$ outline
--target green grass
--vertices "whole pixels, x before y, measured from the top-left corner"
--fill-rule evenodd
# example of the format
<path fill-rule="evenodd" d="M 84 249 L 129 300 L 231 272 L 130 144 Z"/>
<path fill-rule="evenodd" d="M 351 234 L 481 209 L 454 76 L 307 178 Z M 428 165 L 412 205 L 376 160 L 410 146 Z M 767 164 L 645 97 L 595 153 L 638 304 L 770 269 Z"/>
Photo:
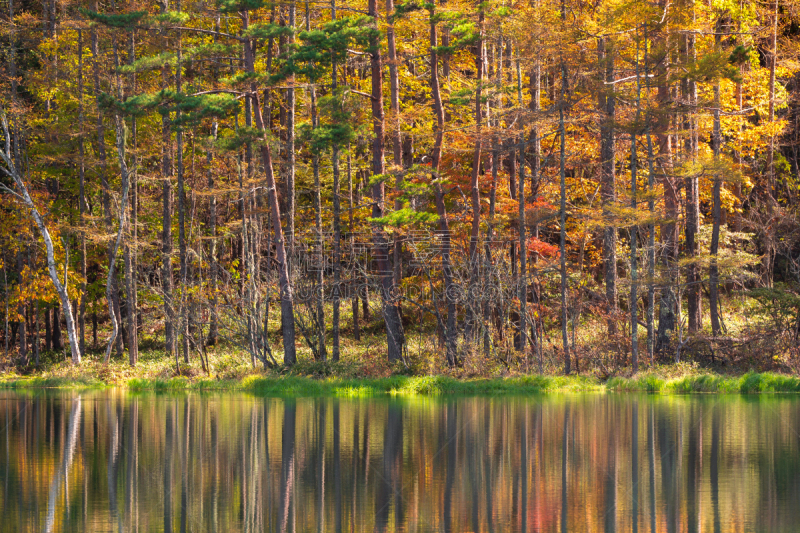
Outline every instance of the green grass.
<path fill-rule="evenodd" d="M 566 377 L 532 376 L 509 378 L 479 379 L 460 380 L 445 376 L 426 376 L 422 377 L 396 376 L 377 378 L 348 378 L 328 377 L 319 379 L 297 376 L 265 376 L 251 375 L 240 381 L 231 380 L 223 381 L 204 379 L 192 381 L 182 378 L 172 378 L 167 380 L 135 378 L 126 383 L 127 389 L 138 391 L 148 390 L 161 391 L 188 390 L 232 390 L 267 396 L 310 396 L 329 395 L 345 397 L 358 397 L 388 395 L 416 396 L 526 394 L 552 392 L 570 392 L 603 391 L 603 386 L 593 378 L 577 376 Z"/>
<path fill-rule="evenodd" d="M 611 392 L 615 393 L 636 392 L 675 394 L 704 393 L 750 394 L 755 393 L 800 393 L 800 378 L 781 374 L 750 372 L 740 376 L 730 376 L 706 373 L 696 373 L 671 377 L 665 374 L 645 373 L 628 378 L 615 377 L 602 384 L 597 378 L 586 376 L 543 376 L 539 375 L 480 379 L 458 379 L 447 376 L 396 376 L 373 378 L 344 378 L 332 376 L 319 378 L 291 375 L 252 374 L 241 379 L 217 379 L 206 377 L 135 377 L 109 382 L 85 375 L 71 376 L 0 376 L 0 389 L 93 389 L 109 387 L 120 387 L 132 391 L 239 391 L 261 396 L 320 396 L 363 397 L 392 395 L 415 396 L 470 395 L 517 395 L 574 392 Z"/>
<path fill-rule="evenodd" d="M 14 375 L 0 376 L 0 389 L 33 389 L 38 388 L 42 389 L 47 388 L 70 389 L 98 389 L 108 387 L 108 384 L 96 378 L 85 376 L 73 377 L 51 376 L 38 376 L 22 377 Z"/>
<path fill-rule="evenodd" d="M 555 374 L 527 375 L 519 373 L 503 376 L 489 371 L 481 377 L 467 377 L 466 369 L 459 369 L 456 375 L 451 375 L 445 370 L 426 372 L 418 367 L 416 375 L 405 375 L 409 368 L 387 366 L 382 358 L 360 360 L 352 357 L 337 363 L 323 363 L 304 359 L 290 369 L 285 368 L 268 371 L 252 367 L 247 360 L 233 353 L 223 352 L 212 359 L 212 375 L 207 375 L 196 362 L 181 365 L 181 375 L 176 375 L 174 363 L 158 352 L 144 353 L 135 369 L 122 360 L 114 359 L 105 365 L 100 358 L 86 358 L 78 367 L 62 361 L 43 366 L 28 375 L 10 373 L 0 374 L 0 389 L 40 390 L 45 389 L 98 389 L 114 387 L 131 391 L 179 392 L 188 391 L 236 391 L 262 396 L 329 396 L 352 397 L 390 396 L 501 395 L 525 395 L 549 393 L 592 392 L 624 393 L 634 392 L 678 394 L 701 393 L 800 393 L 800 377 L 774 373 L 718 374 L 702 369 L 695 363 L 684 363 L 655 366 L 630 377 L 614 377 L 605 382 L 592 374 L 563 376 Z"/>
<path fill-rule="evenodd" d="M 739 393 L 743 394 L 762 393 L 800 393 L 800 378 L 781 374 L 749 372 L 740 376 L 731 376 L 703 373 L 669 378 L 665 378 L 655 374 L 642 374 L 629 378 L 612 377 L 605 385 L 607 390 L 617 392 L 686 393 Z"/>

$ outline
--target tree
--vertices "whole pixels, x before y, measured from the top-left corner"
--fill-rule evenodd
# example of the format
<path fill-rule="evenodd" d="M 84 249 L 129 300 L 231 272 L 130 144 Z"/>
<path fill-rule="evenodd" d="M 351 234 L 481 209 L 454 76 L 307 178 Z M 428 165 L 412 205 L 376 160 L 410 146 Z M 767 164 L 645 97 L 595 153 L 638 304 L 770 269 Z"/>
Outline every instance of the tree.
<path fill-rule="evenodd" d="M 385 193 L 384 180 L 385 168 L 384 145 L 385 115 L 383 107 L 383 74 L 377 22 L 378 18 L 377 0 L 368 0 L 368 16 L 372 18 L 374 26 L 369 38 L 369 50 L 371 73 L 371 103 L 374 138 L 372 142 L 372 178 L 374 182 L 372 186 L 372 219 L 381 219 L 385 213 Z M 373 234 L 377 267 L 379 272 L 382 306 L 387 339 L 387 356 L 389 361 L 393 362 L 401 359 L 405 338 L 397 300 L 393 273 L 389 265 L 389 252 L 387 235 L 378 225 L 374 225 Z"/>
<path fill-rule="evenodd" d="M 72 363 L 76 365 L 81 362 L 80 346 L 67 285 L 68 279 L 66 267 L 64 271 L 64 281 L 60 281 L 55 255 L 55 250 L 53 241 L 45 221 L 31 196 L 17 164 L 18 160 L 13 152 L 18 149 L 15 141 L 10 132 L 7 116 L 4 111 L 0 115 L 4 136 L 4 150 L 0 153 L 4 166 L 0 168 L 7 176 L 13 180 L 15 190 L 0 182 L 0 189 L 9 194 L 22 203 L 29 211 L 45 244 L 47 269 L 54 287 L 59 297 L 66 321 L 71 353 Z M 20 338 L 24 342 L 24 331 Z M 65 267 L 69 264 L 67 260 Z"/>

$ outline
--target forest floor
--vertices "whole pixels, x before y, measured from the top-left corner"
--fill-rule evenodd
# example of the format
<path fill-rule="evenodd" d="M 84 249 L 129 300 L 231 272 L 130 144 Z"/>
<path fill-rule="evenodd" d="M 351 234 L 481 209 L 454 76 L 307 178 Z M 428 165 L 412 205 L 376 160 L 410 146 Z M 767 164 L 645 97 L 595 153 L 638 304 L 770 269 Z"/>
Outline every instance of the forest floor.
<path fill-rule="evenodd" d="M 469 394 L 521 394 L 588 391 L 689 393 L 694 392 L 746 393 L 767 392 L 800 392 L 800 373 L 793 340 L 774 334 L 771 318 L 759 311 L 752 299 L 727 297 L 723 309 L 727 322 L 727 335 L 715 339 L 708 331 L 685 339 L 679 351 L 666 350 L 650 362 L 647 356 L 646 328 L 639 327 L 640 372 L 631 372 L 630 341 L 624 333 L 628 326 L 621 323 L 618 338 L 608 338 L 605 317 L 585 313 L 571 331 L 572 375 L 563 376 L 560 327 L 556 324 L 545 324 L 540 353 L 525 360 L 514 350 L 510 336 L 493 346 L 491 356 L 484 355 L 482 346 L 463 354 L 460 368 L 447 369 L 436 331 L 422 323 L 408 325 L 405 361 L 391 365 L 385 359 L 385 339 L 379 317 L 362 325 L 362 337 L 356 342 L 349 333 L 349 316 L 343 316 L 340 362 L 316 362 L 306 341 L 297 340 L 298 362 L 292 369 L 280 366 L 268 369 L 258 362 L 253 363 L 241 346 L 230 338 L 207 350 L 208 370 L 203 368 L 197 353 L 190 354 L 190 363 L 166 357 L 157 323 L 141 333 L 139 361 L 134 369 L 127 362 L 127 353 L 103 365 L 103 346 L 91 342 L 81 364 L 73 367 L 62 352 L 40 352 L 39 363 L 22 365 L 11 356 L 0 358 L 0 388 L 94 388 L 121 387 L 129 390 L 194 391 L 230 390 L 269 395 L 335 395 L 339 396 Z M 277 325 L 270 335 L 273 347 L 281 346 Z M 102 340 L 106 333 L 101 327 L 97 337 Z"/>

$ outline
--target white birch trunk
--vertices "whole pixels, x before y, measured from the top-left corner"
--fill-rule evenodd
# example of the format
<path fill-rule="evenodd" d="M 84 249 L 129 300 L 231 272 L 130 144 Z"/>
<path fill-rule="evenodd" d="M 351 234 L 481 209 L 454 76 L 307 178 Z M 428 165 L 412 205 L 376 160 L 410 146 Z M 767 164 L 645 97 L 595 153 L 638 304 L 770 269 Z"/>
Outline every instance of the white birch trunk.
<path fill-rule="evenodd" d="M 11 194 L 24 203 L 31 212 L 45 244 L 48 270 L 51 279 L 61 302 L 63 313 L 65 317 L 73 364 L 79 364 L 81 359 L 80 348 L 70 301 L 67 290 L 67 265 L 65 264 L 63 284 L 59 278 L 55 258 L 53 241 L 42 216 L 39 212 L 29 193 L 19 170 L 15 165 L 11 150 L 12 141 L 7 118 L 3 112 L 2 117 L 2 125 L 4 134 L 5 148 L 0 154 L 6 166 L 1 168 L 8 176 L 12 178 L 19 192 L 14 191 L 0 184 L 0 189 Z"/>

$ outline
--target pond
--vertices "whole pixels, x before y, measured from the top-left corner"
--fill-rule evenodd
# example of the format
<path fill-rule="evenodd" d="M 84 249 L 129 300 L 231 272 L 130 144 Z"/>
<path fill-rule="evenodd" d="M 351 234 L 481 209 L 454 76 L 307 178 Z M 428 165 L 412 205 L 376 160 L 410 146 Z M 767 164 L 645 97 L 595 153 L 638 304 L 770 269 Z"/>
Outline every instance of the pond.
<path fill-rule="evenodd" d="M 115 391 L 0 393 L 0 531 L 334 531 L 634 531 L 696 532 L 739 531 L 800 531 L 800 398 L 793 396 L 665 396 L 589 394 L 506 397 L 414 398 L 410 399 L 262 398 L 240 394 L 137 395 Z"/>

